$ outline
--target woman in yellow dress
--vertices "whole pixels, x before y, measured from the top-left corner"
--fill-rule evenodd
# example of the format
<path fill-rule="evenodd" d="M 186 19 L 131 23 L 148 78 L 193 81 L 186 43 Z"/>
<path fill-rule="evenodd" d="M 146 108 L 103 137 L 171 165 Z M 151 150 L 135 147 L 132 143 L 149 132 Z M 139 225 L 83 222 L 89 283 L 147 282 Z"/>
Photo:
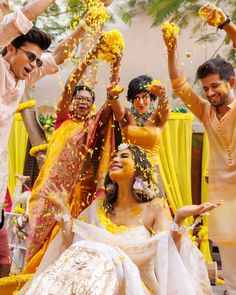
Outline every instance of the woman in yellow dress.
<path fill-rule="evenodd" d="M 154 81 L 150 76 L 142 75 L 135 78 L 129 83 L 127 95 L 127 100 L 133 104 L 130 109 L 124 107 L 120 101 L 119 96 L 123 89 L 114 83 L 107 88 L 108 98 L 112 109 L 118 122 L 119 122 L 122 134 L 122 141 L 124 142 L 133 144 L 139 146 L 145 150 L 155 168 L 158 177 L 159 185 L 159 195 L 163 196 L 164 194 L 158 170 L 159 156 L 159 147 L 163 128 L 168 119 L 169 113 L 168 99 L 167 98 L 165 88 L 159 81 Z M 158 103 L 155 109 L 155 102 L 158 96 Z"/>

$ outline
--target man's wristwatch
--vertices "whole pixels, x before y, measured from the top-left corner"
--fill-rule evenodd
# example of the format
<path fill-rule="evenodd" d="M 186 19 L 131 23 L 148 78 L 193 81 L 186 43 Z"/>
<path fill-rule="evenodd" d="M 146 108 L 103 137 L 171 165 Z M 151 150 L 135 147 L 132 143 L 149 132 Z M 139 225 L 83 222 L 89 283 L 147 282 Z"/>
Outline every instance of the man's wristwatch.
<path fill-rule="evenodd" d="M 217 28 L 222 30 L 223 29 L 225 25 L 229 24 L 231 21 L 231 19 L 228 14 L 227 16 L 226 14 L 227 18 L 222 24 L 218 26 L 219 27 Z"/>

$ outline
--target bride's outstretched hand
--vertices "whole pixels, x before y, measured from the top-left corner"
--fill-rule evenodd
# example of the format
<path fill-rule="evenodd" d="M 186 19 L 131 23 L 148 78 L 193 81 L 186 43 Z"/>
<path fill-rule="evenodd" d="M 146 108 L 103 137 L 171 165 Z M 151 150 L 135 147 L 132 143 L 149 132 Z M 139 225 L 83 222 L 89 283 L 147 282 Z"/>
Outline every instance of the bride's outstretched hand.
<path fill-rule="evenodd" d="M 52 183 L 43 191 L 45 192 L 43 196 L 42 194 L 43 197 L 49 200 L 57 207 L 58 211 L 59 211 L 65 214 L 69 214 L 70 212 L 68 202 L 68 191 L 61 185 L 59 189 L 54 183 Z"/>
<path fill-rule="evenodd" d="M 175 219 L 176 219 L 179 221 L 184 221 L 185 218 L 192 216 L 201 215 L 218 207 L 221 205 L 221 201 L 214 203 L 206 202 L 199 205 L 191 205 L 185 206 L 181 208 L 176 211 Z"/>

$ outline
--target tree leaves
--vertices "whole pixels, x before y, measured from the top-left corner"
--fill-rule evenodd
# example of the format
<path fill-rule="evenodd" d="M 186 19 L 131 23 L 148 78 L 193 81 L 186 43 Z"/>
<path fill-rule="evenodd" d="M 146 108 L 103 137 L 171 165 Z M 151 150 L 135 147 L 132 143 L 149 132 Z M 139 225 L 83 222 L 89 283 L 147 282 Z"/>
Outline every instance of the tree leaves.
<path fill-rule="evenodd" d="M 147 10 L 148 14 L 153 16 L 154 18 L 153 26 L 154 25 L 160 25 L 168 16 L 169 18 L 171 14 L 177 11 L 178 8 L 186 2 L 185 0 L 164 0 L 166 1 L 160 0 L 153 0 L 152 2 L 151 0 Z"/>

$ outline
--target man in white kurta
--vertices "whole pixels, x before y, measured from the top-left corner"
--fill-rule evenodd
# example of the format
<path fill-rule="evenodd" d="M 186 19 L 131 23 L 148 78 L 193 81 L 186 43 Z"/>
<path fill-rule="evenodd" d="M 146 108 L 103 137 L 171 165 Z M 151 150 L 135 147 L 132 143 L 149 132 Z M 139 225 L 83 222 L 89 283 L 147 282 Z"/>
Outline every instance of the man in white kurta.
<path fill-rule="evenodd" d="M 34 69 L 25 80 L 18 79 L 12 71 L 9 63 L 1 55 L 0 60 L 0 168 L 0 206 L 2 206 L 4 201 L 7 186 L 8 174 L 7 147 L 9 135 L 14 113 L 16 110 L 24 92 L 26 84 L 35 82 L 45 75 L 55 73 L 58 69 L 52 55 L 49 54 L 42 58 L 43 63 L 42 67 Z M 21 34 L 25 34 L 32 28 L 33 24 L 20 10 L 16 12 L 6 16 L 0 26 L 0 49 L 2 49 L 10 43 L 14 39 Z"/>

